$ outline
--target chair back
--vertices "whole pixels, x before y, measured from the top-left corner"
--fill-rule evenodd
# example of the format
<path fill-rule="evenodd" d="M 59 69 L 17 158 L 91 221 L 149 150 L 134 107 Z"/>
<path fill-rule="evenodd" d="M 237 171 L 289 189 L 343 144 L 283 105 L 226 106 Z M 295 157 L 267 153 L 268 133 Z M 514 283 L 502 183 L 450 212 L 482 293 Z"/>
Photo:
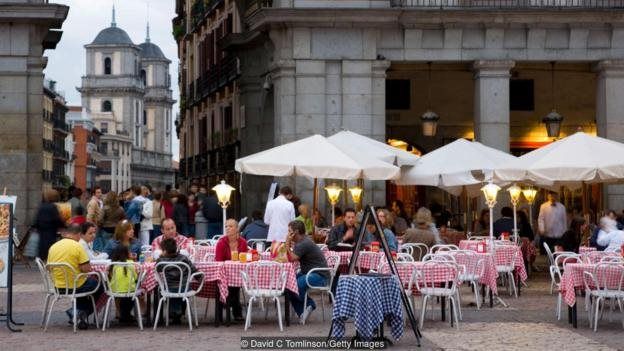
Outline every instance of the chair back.
<path fill-rule="evenodd" d="M 286 281 L 286 272 L 284 264 L 272 261 L 256 261 L 246 265 L 245 269 L 241 272 L 244 290 L 247 294 L 259 296 L 262 292 L 270 292 L 275 294 L 284 292 Z"/>
<path fill-rule="evenodd" d="M 597 290 L 616 290 L 621 291 L 624 280 L 624 265 L 615 263 L 600 263 L 596 265 L 593 271 L 593 283 Z"/>
<path fill-rule="evenodd" d="M 416 281 L 418 289 L 420 290 L 424 288 L 440 291 L 442 291 L 437 289 L 444 289 L 446 293 L 454 294 L 458 284 L 459 268 L 455 262 L 433 260 L 429 260 L 424 262 L 421 266 L 417 267 L 417 269 L 420 273 Z"/>
<path fill-rule="evenodd" d="M 75 288 L 75 279 L 78 274 L 70 264 L 62 262 L 58 262 L 56 263 L 48 263 L 45 267 L 53 283 L 52 285 L 54 288 L 57 294 L 64 295 L 72 295 Z M 65 282 L 64 286 L 57 287 L 55 277 L 63 277 Z M 64 289 L 64 292 L 61 292 L 60 289 Z"/>
<path fill-rule="evenodd" d="M 408 249 L 412 252 L 409 252 L 413 257 L 416 261 L 422 260 L 423 257 L 429 253 L 429 248 L 426 244 L 422 243 L 407 243 L 401 245 L 401 249 Z"/>
<path fill-rule="evenodd" d="M 567 252 L 565 253 L 559 254 L 555 257 L 554 264 L 555 267 L 559 267 L 564 268 L 565 263 L 581 263 L 581 260 L 580 255 L 576 254 L 572 252 Z"/>
<path fill-rule="evenodd" d="M 174 294 L 183 294 L 188 292 L 190 282 L 191 268 L 186 263 L 178 261 L 164 261 L 162 262 L 158 262 L 155 266 L 155 270 L 154 274 L 160 289 L 162 295 L 166 296 Z M 172 282 L 168 280 L 167 277 L 171 278 Z M 177 281 L 177 285 L 176 287 L 175 281 Z"/>
<path fill-rule="evenodd" d="M 619 253 L 614 252 L 596 251 L 592 251 L 585 254 L 586 261 L 591 264 L 595 264 L 600 262 L 606 257 L 620 257 Z"/>
<path fill-rule="evenodd" d="M 546 242 L 543 242 L 543 247 L 544 247 L 548 257 L 549 263 L 551 265 L 555 265 L 554 258 L 553 254 Z"/>
<path fill-rule="evenodd" d="M 489 240 L 489 237 L 487 236 L 472 236 L 468 237 L 468 240 L 473 241 L 478 241 Z"/>
<path fill-rule="evenodd" d="M 414 259 L 412 255 L 408 253 L 400 252 L 397 255 L 397 262 L 414 262 Z"/>
<path fill-rule="evenodd" d="M 214 235 L 211 240 L 213 244 L 214 246 L 218 240 L 225 235 Z"/>
<path fill-rule="evenodd" d="M 129 297 L 135 295 L 139 290 L 146 274 L 141 265 L 133 262 L 111 262 L 107 267 L 107 272 L 102 274 L 102 280 L 105 291 L 109 296 L 122 297 Z M 122 273 L 122 277 L 116 276 Z"/>
<path fill-rule="evenodd" d="M 199 239 L 201 240 L 196 240 L 194 241 L 194 245 L 199 246 L 212 246 L 213 242 L 211 239 Z"/>
<path fill-rule="evenodd" d="M 483 258 L 475 252 L 470 250 L 458 250 L 451 253 L 454 258 L 456 263 L 459 265 L 460 269 L 464 275 L 472 280 L 478 280 L 482 278 L 485 273 L 485 259 Z"/>
<path fill-rule="evenodd" d="M 332 277 L 331 275 L 332 280 L 339 268 L 340 264 L 340 256 L 336 254 L 330 254 L 326 256 L 325 256 L 327 264 L 328 267 L 332 269 Z"/>
<path fill-rule="evenodd" d="M 436 253 L 439 251 L 448 251 L 459 250 L 459 248 L 457 245 L 449 244 L 436 244 L 438 245 L 433 245 L 429 251 L 432 253 Z"/>
<path fill-rule="evenodd" d="M 250 239 L 246 241 L 249 248 L 258 250 L 260 252 L 264 251 L 264 249 L 268 246 L 266 240 L 260 239 Z M 260 249 L 259 247 L 260 245 Z"/>
<path fill-rule="evenodd" d="M 600 263 L 624 263 L 624 257 L 618 254 L 614 255 L 605 255 L 605 256 L 601 258 Z"/>
<path fill-rule="evenodd" d="M 439 253 L 432 253 L 425 255 L 422 259 L 423 262 L 428 261 L 440 261 L 455 262 L 455 258 L 450 254 L 447 252 L 441 252 Z"/>
<path fill-rule="evenodd" d="M 35 260 L 36 263 L 43 282 L 43 292 L 47 294 L 54 294 L 55 292 L 54 282 L 52 280 L 44 262 L 38 257 L 36 257 Z"/>

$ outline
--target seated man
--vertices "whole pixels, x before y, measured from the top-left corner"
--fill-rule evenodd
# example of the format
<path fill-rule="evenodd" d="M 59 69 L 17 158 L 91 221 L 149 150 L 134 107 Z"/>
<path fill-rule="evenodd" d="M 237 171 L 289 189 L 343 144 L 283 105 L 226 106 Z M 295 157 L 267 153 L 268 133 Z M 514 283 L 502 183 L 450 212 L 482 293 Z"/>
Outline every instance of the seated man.
<path fill-rule="evenodd" d="M 298 261 L 300 265 L 300 273 L 297 275 L 298 295 L 293 294 L 288 290 L 293 308 L 300 318 L 300 323 L 304 324 L 309 315 L 316 307 L 315 303 L 309 296 L 307 302 L 307 306 L 303 306 L 305 295 L 308 288 L 307 281 L 313 286 L 324 286 L 329 278 L 329 272 L 325 271 L 311 273 L 306 280 L 307 273 L 314 268 L 327 268 L 327 262 L 319 247 L 306 235 L 305 226 L 301 221 L 296 220 L 289 223 L 288 228 L 288 236 L 285 244 L 288 255 L 289 261 Z"/>
<path fill-rule="evenodd" d="M 354 245 L 357 235 L 355 226 L 356 218 L 356 214 L 355 209 L 349 208 L 344 211 L 344 218 L 343 223 L 337 225 L 332 228 L 328 236 L 327 243 L 329 249 L 334 251 L 351 250 L 352 248 L 338 245 L 341 244 L 347 244 Z"/>
<path fill-rule="evenodd" d="M 496 238 L 500 237 L 501 233 L 506 232 L 510 233 L 510 237 L 513 237 L 513 230 L 514 226 L 513 217 L 513 210 L 509 207 L 503 207 L 501 210 L 502 217 L 497 220 L 493 223 L 493 233 Z"/>
<path fill-rule="evenodd" d="M 254 210 L 252 213 L 252 222 L 247 225 L 243 231 L 242 236 L 245 240 L 257 239 L 266 240 L 268 232 L 268 226 L 263 220 L 263 213 L 259 210 Z"/>
<path fill-rule="evenodd" d="M 75 272 L 85 273 L 92 271 L 87 253 L 79 242 L 81 233 L 81 226 L 73 223 L 62 235 L 62 239 L 51 246 L 48 255 L 48 263 L 65 263 L 71 266 Z M 88 328 L 87 320 L 89 315 L 94 312 L 90 297 L 77 298 L 77 307 L 78 329 L 84 330 Z M 65 287 L 73 287 L 76 274 L 71 274 L 65 275 L 65 271 L 59 268 L 52 270 L 52 280 L 61 293 L 65 293 Z M 98 284 L 97 279 L 82 277 L 76 283 L 76 293 L 92 291 Z M 102 286 L 93 294 L 96 301 L 101 294 Z M 72 310 L 70 309 L 66 312 L 72 321 L 73 319 Z M 67 277 L 70 281 L 65 281 Z"/>
<path fill-rule="evenodd" d="M 181 249 L 188 249 L 192 245 L 192 241 L 186 237 L 177 233 L 177 229 L 174 220 L 170 218 L 164 219 L 161 224 L 161 228 L 162 234 L 154 239 L 151 245 L 153 250 L 160 250 L 160 245 L 163 240 L 169 238 L 174 239 L 178 248 Z"/>

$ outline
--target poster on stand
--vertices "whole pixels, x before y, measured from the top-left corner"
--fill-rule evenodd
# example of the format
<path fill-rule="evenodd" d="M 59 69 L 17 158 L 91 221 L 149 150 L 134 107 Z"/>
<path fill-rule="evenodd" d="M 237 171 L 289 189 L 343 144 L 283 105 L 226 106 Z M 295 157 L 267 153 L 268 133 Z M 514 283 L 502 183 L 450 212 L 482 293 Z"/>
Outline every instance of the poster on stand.
<path fill-rule="evenodd" d="M 0 196 L 0 288 L 7 288 L 8 282 L 9 255 L 10 235 L 16 234 L 13 222 L 14 211 L 17 198 L 16 196 L 4 196 Z"/>

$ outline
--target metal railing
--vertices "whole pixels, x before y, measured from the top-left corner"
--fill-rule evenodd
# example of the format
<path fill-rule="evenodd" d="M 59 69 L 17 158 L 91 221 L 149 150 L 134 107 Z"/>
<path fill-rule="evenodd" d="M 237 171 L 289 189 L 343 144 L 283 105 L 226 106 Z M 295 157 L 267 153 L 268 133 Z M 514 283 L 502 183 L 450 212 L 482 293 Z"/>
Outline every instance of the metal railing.
<path fill-rule="evenodd" d="M 390 0 L 390 7 L 397 7 L 423 8 L 450 9 L 462 9 L 466 8 L 487 9 L 529 9 L 533 8 L 540 9 L 567 9 L 571 8 L 584 9 L 609 9 L 624 8 L 624 0 Z"/>

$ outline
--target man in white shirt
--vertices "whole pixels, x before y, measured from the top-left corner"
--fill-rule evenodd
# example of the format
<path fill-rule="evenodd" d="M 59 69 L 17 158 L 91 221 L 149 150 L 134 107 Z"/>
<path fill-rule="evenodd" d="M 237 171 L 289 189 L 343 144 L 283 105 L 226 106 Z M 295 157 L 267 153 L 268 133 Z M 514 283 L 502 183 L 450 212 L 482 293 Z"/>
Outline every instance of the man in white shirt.
<path fill-rule="evenodd" d="M 557 201 L 557 194 L 554 192 L 549 192 L 547 196 L 547 201 L 541 205 L 538 218 L 538 228 L 541 239 L 540 251 L 545 254 L 543 246 L 544 241 L 548 245 L 551 251 L 554 251 L 554 246 L 558 239 L 561 238 L 567 229 L 567 221 L 566 210 L 563 204 Z"/>
<path fill-rule="evenodd" d="M 295 219 L 295 211 L 293 203 L 287 199 L 292 194 L 292 190 L 287 186 L 280 188 L 279 196 L 268 202 L 266 208 L 264 218 L 264 222 L 269 225 L 267 237 L 267 241 L 272 242 L 285 242 L 288 232 L 288 224 Z"/>

